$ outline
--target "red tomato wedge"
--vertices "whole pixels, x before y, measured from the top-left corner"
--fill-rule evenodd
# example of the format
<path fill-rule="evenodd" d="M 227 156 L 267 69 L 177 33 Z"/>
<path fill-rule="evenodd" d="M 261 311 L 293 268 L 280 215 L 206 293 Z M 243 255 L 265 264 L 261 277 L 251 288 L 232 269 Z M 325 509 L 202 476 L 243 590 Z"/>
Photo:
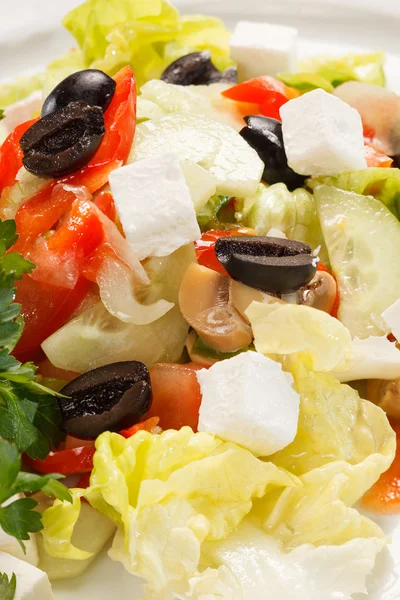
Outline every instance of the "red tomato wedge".
<path fill-rule="evenodd" d="M 95 453 L 95 448 L 91 446 L 84 446 L 76 448 L 52 452 L 44 460 L 38 459 L 31 459 L 25 455 L 25 459 L 31 467 L 40 473 L 48 474 L 53 473 L 58 473 L 62 475 L 69 475 L 90 472 L 93 468 L 93 457 Z"/>
<path fill-rule="evenodd" d="M 5 188 L 11 186 L 15 183 L 17 174 L 22 165 L 23 152 L 22 151 L 19 143 L 21 138 L 30 126 L 34 124 L 39 119 L 33 119 L 18 126 L 6 139 L 0 149 L 0 196 Z"/>
<path fill-rule="evenodd" d="M 21 251 L 27 238 L 39 235 L 49 230 L 64 213 L 69 209 L 75 196 L 62 186 L 85 186 L 90 193 L 94 193 L 107 183 L 110 172 L 123 164 L 127 159 L 133 142 L 136 126 L 136 85 L 132 69 L 128 66 L 120 71 L 114 78 L 117 84 L 113 99 L 104 116 L 106 133 L 98 150 L 87 166 L 72 175 L 53 181 L 40 190 L 18 210 L 16 217 L 17 230 L 20 235 L 20 239 L 16 247 L 17 251 Z"/>
<path fill-rule="evenodd" d="M 152 386 L 153 402 L 147 418 L 158 416 L 160 420 L 159 424 L 162 429 L 179 429 L 184 426 L 188 426 L 197 431 L 201 398 L 200 387 L 195 372 L 203 367 L 191 363 L 184 365 L 165 363 L 154 364 L 150 369 L 150 377 Z"/>
<path fill-rule="evenodd" d="M 120 435 L 121 435 L 127 439 L 131 438 L 134 435 L 139 431 L 144 431 L 151 432 L 154 428 L 158 426 L 160 421 L 159 417 L 152 417 L 144 421 L 134 425 L 127 429 L 120 431 Z"/>
<path fill-rule="evenodd" d="M 108 217 L 111 221 L 115 222 L 117 214 L 113 196 L 111 192 L 101 192 L 94 201 L 95 204 L 103 214 Z"/>
<path fill-rule="evenodd" d="M 217 259 L 215 252 L 215 243 L 220 237 L 235 236 L 241 236 L 256 235 L 254 230 L 247 228 L 238 228 L 227 231 L 217 230 L 210 230 L 202 234 L 201 239 L 196 242 L 195 243 L 196 254 L 198 263 L 201 265 L 211 269 L 229 277 L 227 272 Z"/>
<path fill-rule="evenodd" d="M 377 150 L 372 146 L 366 143 L 365 142 L 364 149 L 364 154 L 368 167 L 374 167 L 389 168 L 393 165 L 393 160 L 384 153 Z"/>
<path fill-rule="evenodd" d="M 261 76 L 236 85 L 221 93 L 225 97 L 240 102 L 244 102 L 256 104 L 260 106 L 260 111 L 262 115 L 280 120 L 280 107 L 291 99 L 297 97 L 301 94 L 296 90 L 287 86 L 282 82 L 270 76 Z"/>

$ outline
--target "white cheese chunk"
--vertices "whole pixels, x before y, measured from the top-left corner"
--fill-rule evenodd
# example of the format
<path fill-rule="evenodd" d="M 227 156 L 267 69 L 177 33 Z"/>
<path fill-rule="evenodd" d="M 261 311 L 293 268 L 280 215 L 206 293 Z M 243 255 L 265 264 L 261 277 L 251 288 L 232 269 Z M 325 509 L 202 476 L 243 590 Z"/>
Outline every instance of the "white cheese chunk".
<path fill-rule="evenodd" d="M 298 30 L 294 28 L 275 24 L 241 21 L 236 27 L 231 38 L 231 57 L 238 63 L 239 82 L 263 75 L 274 76 L 278 73 L 284 71 L 294 71 L 296 67 L 296 49 Z"/>
<path fill-rule="evenodd" d="M 389 327 L 391 332 L 398 341 L 400 341 L 400 299 L 399 299 L 386 309 L 382 314 L 383 318 Z"/>
<path fill-rule="evenodd" d="M 226 360 L 217 363 L 207 370 L 203 369 L 197 373 L 202 393 L 202 402 L 200 407 L 199 430 L 216 435 L 224 440 L 234 442 L 243 446 L 260 456 L 267 456 L 285 447 L 292 442 L 296 434 L 299 414 L 299 396 L 292 386 L 293 382 L 291 375 L 282 371 L 281 365 L 259 353 L 248 351 Z"/>
<path fill-rule="evenodd" d="M 1 122 L 1 126 L 3 134 L 3 137 L 8 135 L 10 133 L 19 125 L 33 118 L 35 113 L 39 112 L 43 103 L 42 91 L 35 91 L 26 98 L 7 107 L 4 112 L 4 118 Z"/>
<path fill-rule="evenodd" d="M 16 577 L 16 592 L 13 600 L 53 600 L 54 598 L 47 574 L 37 568 L 4 552 L 0 552 L 0 573 L 4 573 L 10 578 L 14 573 Z"/>
<path fill-rule="evenodd" d="M 367 168 L 364 152 L 363 126 L 359 113 L 341 100 L 323 90 L 318 89 L 290 101 L 281 107 L 280 111 L 284 144 L 289 166 L 299 174 L 312 176 L 331 175 L 349 171 L 361 170 Z"/>
<path fill-rule="evenodd" d="M 140 260 L 152 256 L 167 256 L 179 248 L 199 238 L 201 234 L 198 226 L 191 196 L 178 158 L 174 153 L 167 152 L 117 169 L 110 174 L 109 180 L 119 217 L 127 239 Z"/>
<path fill-rule="evenodd" d="M 0 526 L 0 551 L 4 552 L 29 563 L 34 566 L 38 566 L 38 553 L 35 534 L 31 534 L 30 539 L 24 542 L 26 552 L 24 552 L 16 538 L 5 533 Z M 3 507 L 7 506 L 17 500 L 24 498 L 24 494 L 17 494 L 12 497 L 2 504 Z"/>
<path fill-rule="evenodd" d="M 346 370 L 335 369 L 332 373 L 342 382 L 370 379 L 379 379 L 390 380 L 400 378 L 400 352 L 394 342 L 390 342 L 386 336 L 371 336 L 364 339 L 360 339 L 356 337 L 352 340 L 352 357 Z"/>

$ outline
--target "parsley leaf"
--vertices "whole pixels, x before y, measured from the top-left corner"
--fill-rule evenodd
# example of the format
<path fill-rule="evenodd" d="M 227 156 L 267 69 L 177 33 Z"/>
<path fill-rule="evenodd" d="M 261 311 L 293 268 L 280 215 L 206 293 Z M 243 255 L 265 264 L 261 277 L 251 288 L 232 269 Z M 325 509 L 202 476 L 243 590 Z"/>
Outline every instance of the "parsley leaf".
<path fill-rule="evenodd" d="M 36 382 L 36 367 L 31 363 L 23 364 L 10 354 L 18 342 L 23 331 L 23 320 L 20 316 L 20 305 L 14 302 L 15 296 L 15 281 L 32 272 L 34 265 L 17 253 L 13 252 L 6 253 L 15 243 L 18 238 L 15 221 L 11 220 L 0 221 L 0 435 L 12 441 L 20 452 L 26 452 L 32 458 L 45 458 L 53 445 L 57 446 L 63 436 L 59 428 L 61 417 L 55 393 Z"/>
<path fill-rule="evenodd" d="M 41 520 L 41 514 L 35 510 L 38 503 L 32 498 L 19 498 L 7 504 L 16 494 L 33 493 L 41 490 L 47 495 L 55 496 L 58 500 L 72 501 L 69 491 L 59 480 L 62 476 L 54 474 L 42 476 L 30 473 L 20 472 L 21 462 L 21 457 L 16 447 L 0 437 L 0 527 L 7 533 L 17 538 L 24 549 L 23 541 L 29 540 L 29 534 L 39 532 L 43 527 Z"/>
<path fill-rule="evenodd" d="M 0 121 L 4 119 L 5 117 L 5 113 L 4 109 L 0 109 Z"/>
<path fill-rule="evenodd" d="M 8 576 L 4 573 L 0 573 L 0 596 L 1 600 L 13 600 L 15 596 L 16 590 L 16 577 L 14 572 L 9 580 Z"/>

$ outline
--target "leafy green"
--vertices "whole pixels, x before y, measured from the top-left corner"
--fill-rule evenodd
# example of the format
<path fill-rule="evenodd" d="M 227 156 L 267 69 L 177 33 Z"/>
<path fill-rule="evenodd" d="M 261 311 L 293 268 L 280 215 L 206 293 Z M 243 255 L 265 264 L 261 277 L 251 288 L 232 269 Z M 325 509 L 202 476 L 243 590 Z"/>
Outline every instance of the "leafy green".
<path fill-rule="evenodd" d="M 277 78 L 287 85 L 298 90 L 302 93 L 306 93 L 316 89 L 320 88 L 329 93 L 333 92 L 334 88 L 330 81 L 329 81 L 317 73 L 309 73 L 305 72 L 297 73 L 284 72 L 277 75 Z"/>
<path fill-rule="evenodd" d="M 200 210 L 197 214 L 197 220 L 200 227 L 201 231 L 206 231 L 212 229 L 221 229 L 221 221 L 219 218 L 219 214 L 222 209 L 230 202 L 232 198 L 230 196 L 214 195 L 208 202 L 204 208 Z"/>
<path fill-rule="evenodd" d="M 339 174 L 334 176 L 327 176 L 312 178 L 307 181 L 307 184 L 312 190 L 319 185 L 329 185 L 349 192 L 353 192 L 359 194 L 372 196 L 379 200 L 400 220 L 400 170 L 397 168 L 369 168 L 364 170 Z"/>
<path fill-rule="evenodd" d="M 40 73 L 38 74 L 19 77 L 8 83 L 3 83 L 0 88 L 0 104 L 5 108 L 9 105 L 24 99 L 33 92 L 42 89 L 45 79 L 45 73 Z"/>
<path fill-rule="evenodd" d="M 214 349 L 205 344 L 202 339 L 198 336 L 191 350 L 191 354 L 195 354 L 207 358 L 214 360 L 225 360 L 233 357 L 239 354 L 250 350 L 254 351 L 254 347 L 250 346 L 242 349 L 235 352 L 231 352 L 225 353 Z"/>
<path fill-rule="evenodd" d="M 16 588 L 16 577 L 14 572 L 9 580 L 8 576 L 4 573 L 0 573 L 0 596 L 1 600 L 13 600 L 15 596 Z"/>
<path fill-rule="evenodd" d="M 58 481 L 62 477 L 54 474 L 42 476 L 30 473 L 21 472 L 21 457 L 15 445 L 0 437 L 0 526 L 4 531 L 18 540 L 24 549 L 23 541 L 29 540 L 29 534 L 40 531 L 43 527 L 40 513 L 34 510 L 37 506 L 37 502 L 32 498 L 20 498 L 4 506 L 4 504 L 17 494 L 32 493 L 42 490 L 46 495 L 53 496 L 65 502 L 71 502 L 71 495 L 65 486 Z"/>
<path fill-rule="evenodd" d="M 319 257 L 324 264 L 328 265 L 329 261 L 317 213 L 314 197 L 304 189 L 298 189 L 293 192 L 289 192 L 285 184 L 279 183 L 269 186 L 261 182 L 255 195 L 247 197 L 243 200 L 236 200 L 236 219 L 241 224 L 255 229 L 258 235 L 266 235 L 271 228 L 279 229 L 289 238 L 307 243 L 314 250 L 319 248 Z"/>
<path fill-rule="evenodd" d="M 178 11 L 165 0 L 114 0 L 111 5 L 108 0 L 88 0 L 67 15 L 64 20 L 64 24 L 77 41 L 82 53 L 85 65 L 104 70 L 112 75 L 125 64 L 132 64 L 139 87 L 149 79 L 158 78 L 169 64 L 181 56 L 193 51 L 207 49 L 211 50 L 215 64 L 222 69 L 232 64 L 229 58 L 229 32 L 219 19 L 199 16 L 181 17 Z"/>
<path fill-rule="evenodd" d="M 385 84 L 384 66 L 385 56 L 383 52 L 376 52 L 375 53 L 357 54 L 350 54 L 340 57 L 320 56 L 304 59 L 300 64 L 301 71 L 309 73 L 314 73 L 324 78 L 335 87 L 347 81 L 358 81 L 378 85 L 384 88 Z"/>
<path fill-rule="evenodd" d="M 16 345 L 23 331 L 23 321 L 20 315 L 20 305 L 14 302 L 15 294 L 15 280 L 21 279 L 23 275 L 32 272 L 34 265 L 15 252 L 6 253 L 17 240 L 15 220 L 0 221 L 0 385 L 0 435 L 14 442 L 20 451 L 25 451 L 33 458 L 46 458 L 52 444 L 57 444 L 61 438 L 61 432 L 58 427 L 60 420 L 59 408 L 53 392 L 40 385 L 35 379 L 36 367 L 31 363 L 22 364 L 10 354 Z"/>

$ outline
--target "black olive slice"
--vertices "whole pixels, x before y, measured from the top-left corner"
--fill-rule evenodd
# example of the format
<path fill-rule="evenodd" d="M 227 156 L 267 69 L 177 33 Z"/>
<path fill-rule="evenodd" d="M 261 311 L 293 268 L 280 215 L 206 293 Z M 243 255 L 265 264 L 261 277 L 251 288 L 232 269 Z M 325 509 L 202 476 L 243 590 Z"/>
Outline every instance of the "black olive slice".
<path fill-rule="evenodd" d="M 185 86 L 192 85 L 208 85 L 212 83 L 222 82 L 233 83 L 237 83 L 237 69 L 233 67 L 227 69 L 223 72 L 219 71 L 213 64 L 211 60 L 211 54 L 208 50 L 199 52 L 191 53 L 180 58 L 175 61 L 165 69 L 161 76 L 161 80 L 167 83 L 172 84 Z"/>
<path fill-rule="evenodd" d="M 244 236 L 242 237 L 227 237 L 218 239 L 215 246 L 216 255 L 219 261 L 233 278 L 251 287 L 256 288 L 268 293 L 278 295 L 296 291 L 311 281 L 317 269 L 318 259 L 311 254 L 311 247 L 301 242 L 263 236 Z"/>
<path fill-rule="evenodd" d="M 53 113 L 73 102 L 82 101 L 92 106 L 100 106 L 104 112 L 107 109 L 114 95 L 116 87 L 116 82 L 104 72 L 96 69 L 88 69 L 71 74 L 58 84 L 46 99 L 43 105 L 41 115 L 43 117 Z"/>
<path fill-rule="evenodd" d="M 288 165 L 283 139 L 281 122 L 275 119 L 259 116 L 249 116 L 244 118 L 247 124 L 239 133 L 257 153 L 265 166 L 263 174 L 263 180 L 270 184 L 281 182 L 285 184 L 290 191 L 303 186 L 306 178 L 294 172 Z"/>
<path fill-rule="evenodd" d="M 105 133 L 103 112 L 101 108 L 89 105 L 83 102 L 73 102 L 66 107 L 41 119 L 31 126 L 21 138 L 20 145 L 23 152 L 23 164 L 27 170 L 39 176 L 47 176 L 55 178 L 61 177 L 77 171 L 88 163 L 97 150 Z"/>
<path fill-rule="evenodd" d="M 62 426 L 65 432 L 79 438 L 93 439 L 105 431 L 118 431 L 130 427 L 138 422 L 150 408 L 151 402 L 151 388 L 149 372 L 145 364 L 135 361 L 128 361 L 108 365 L 90 371 L 73 380 L 60 391 L 66 398 L 62 397 L 58 398 L 63 421 Z"/>

